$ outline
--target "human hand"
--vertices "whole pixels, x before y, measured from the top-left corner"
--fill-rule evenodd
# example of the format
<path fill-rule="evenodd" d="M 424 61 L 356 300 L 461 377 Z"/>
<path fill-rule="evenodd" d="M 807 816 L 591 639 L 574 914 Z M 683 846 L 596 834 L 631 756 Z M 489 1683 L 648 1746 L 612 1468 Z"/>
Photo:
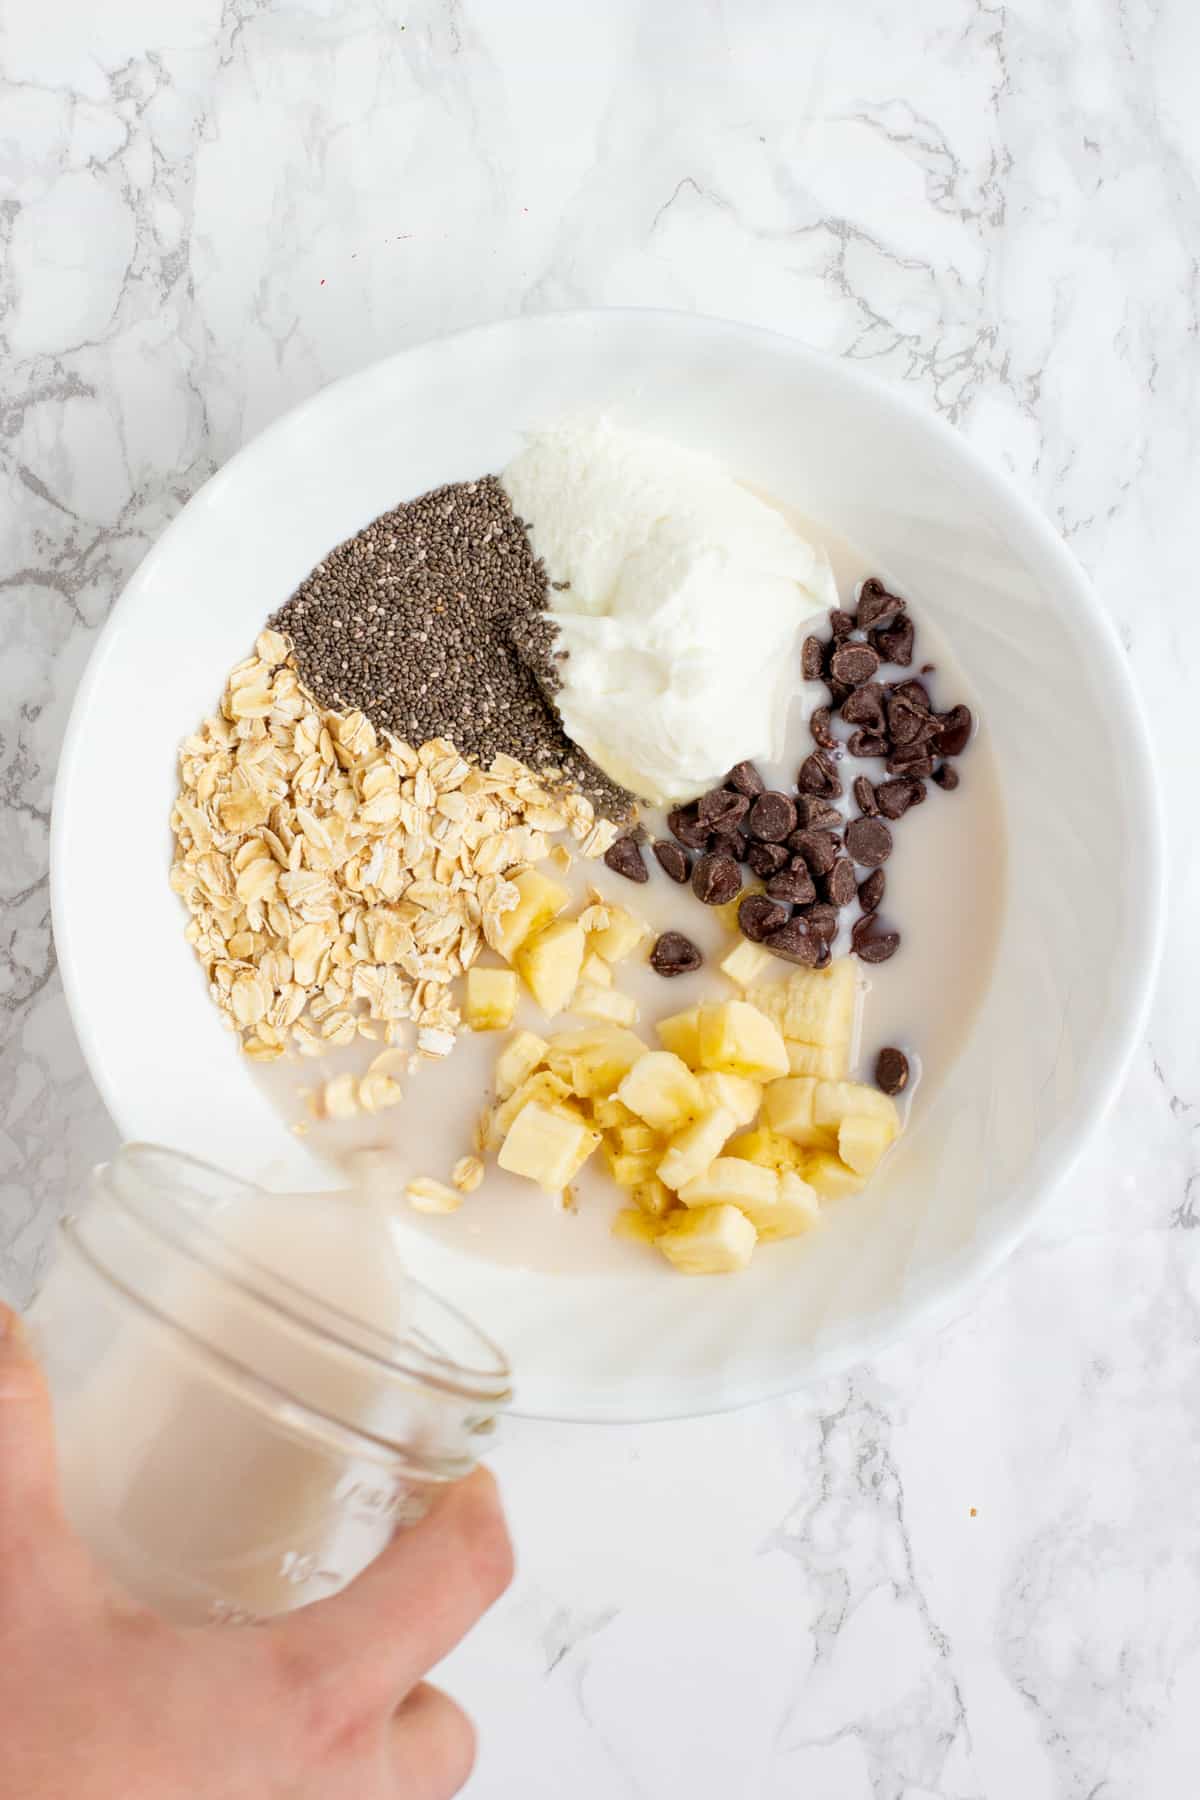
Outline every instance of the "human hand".
<path fill-rule="evenodd" d="M 0 1800 L 447 1800 L 466 1780 L 474 1759 L 473 1727 L 452 1700 L 421 1679 L 504 1591 L 513 1573 L 511 1550 L 493 1479 L 482 1470 L 450 1489 L 424 1521 L 404 1533 L 341 1594 L 256 1629 L 181 1631 L 119 1594 L 63 1519 L 58 1500 L 51 1409 L 42 1375 L 17 1319 L 0 1302 Z"/>

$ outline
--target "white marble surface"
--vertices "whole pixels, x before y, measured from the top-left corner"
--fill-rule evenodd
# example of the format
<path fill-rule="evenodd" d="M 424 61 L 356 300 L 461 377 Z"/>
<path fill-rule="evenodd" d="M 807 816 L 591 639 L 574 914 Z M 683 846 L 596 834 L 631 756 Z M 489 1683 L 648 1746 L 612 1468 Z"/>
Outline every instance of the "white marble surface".
<path fill-rule="evenodd" d="M 415 0 L 57 0 L 0 2 L 0 313 L 0 1288 L 23 1298 L 41 1266 L 50 1220 L 113 1138 L 65 1017 L 49 932 L 46 833 L 58 740 L 97 625 L 163 523 L 246 437 L 330 378 L 442 329 L 529 309 L 621 302 L 703 309 L 780 327 L 908 386 L 1012 473 L 1069 539 L 1119 628 L 1152 715 L 1175 842 L 1169 968 L 1121 1102 L 1023 1250 L 955 1323 L 826 1388 L 736 1417 L 628 1431 L 513 1425 L 498 1453 L 522 1563 L 517 1588 L 446 1673 L 483 1725 L 476 1797 L 785 1800 L 1186 1800 L 1200 1759 L 1200 1313 L 1196 912 L 1200 897 L 1191 797 L 1200 624 L 1193 598 L 1200 449 L 1196 271 L 1200 250 L 1200 17 L 1190 0 L 930 0 L 903 8 L 878 0 Z"/>

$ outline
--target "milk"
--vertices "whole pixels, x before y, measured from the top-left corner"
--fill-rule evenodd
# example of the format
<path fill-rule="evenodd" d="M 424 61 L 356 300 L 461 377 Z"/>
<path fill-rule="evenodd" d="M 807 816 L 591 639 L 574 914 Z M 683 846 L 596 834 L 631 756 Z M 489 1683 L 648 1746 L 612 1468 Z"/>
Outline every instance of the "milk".
<path fill-rule="evenodd" d="M 377 1555 L 397 1525 L 420 1515 L 439 1483 L 465 1470 L 463 1396 L 427 1380 L 432 1344 L 418 1289 L 404 1274 L 385 1201 L 366 1192 L 277 1197 L 233 1184 L 229 1200 L 199 1209 L 178 1206 L 179 1192 L 124 1180 L 102 1171 L 99 1196 L 83 1220 L 67 1227 L 59 1263 L 33 1315 L 54 1391 L 65 1503 L 71 1520 L 128 1591 L 171 1617 L 190 1623 L 263 1618 L 335 1591 Z"/>
<path fill-rule="evenodd" d="M 883 916 L 902 931 L 902 948 L 889 963 L 863 969 L 865 985 L 855 1076 L 870 1081 L 876 1054 L 887 1043 L 906 1049 L 915 1077 L 901 1105 L 916 1118 L 933 1097 L 956 1055 L 991 978 L 1006 878 L 1006 845 L 1002 799 L 987 724 L 951 647 L 923 615 L 919 593 L 908 595 L 917 631 L 915 662 L 908 670 L 884 670 L 884 678 L 915 677 L 928 661 L 936 670 L 924 679 L 939 710 L 963 701 L 979 720 L 978 734 L 958 763 L 961 785 L 950 795 L 929 784 L 927 801 L 895 824 Z M 484 1187 L 451 1216 L 409 1215 L 407 1227 L 493 1263 L 563 1274 L 627 1270 L 646 1261 L 644 1248 L 614 1239 L 609 1229 L 620 1198 L 598 1157 L 580 1174 L 572 1212 L 490 1163 Z M 314 1124 L 307 1140 L 315 1153 L 340 1164 L 367 1145 L 384 1158 L 396 1194 L 411 1175 L 445 1178 L 456 1160 L 470 1150 L 473 1121 L 491 1093 L 495 1056 L 504 1038 L 464 1032 L 445 1063 L 425 1063 L 409 1078 L 405 1103 L 379 1117 Z M 655 933 L 674 928 L 690 936 L 705 954 L 705 966 L 695 974 L 664 981 L 635 956 L 615 970 L 618 986 L 635 997 L 642 1011 L 637 1031 L 653 1046 L 655 1019 L 735 991 L 715 965 L 732 940 L 707 909 L 666 878 L 648 856 L 651 880 L 636 887 L 598 863 L 577 860 L 566 880 L 581 900 L 590 885 L 646 920 Z M 376 1045 L 256 1070 L 290 1124 L 304 1111 L 300 1093 L 348 1067 L 364 1069 Z M 793 525 L 828 552 L 843 603 L 851 604 L 858 581 L 878 570 L 867 559 L 799 514 L 787 513 Z M 812 749 L 798 670 L 785 760 L 762 771 L 775 786 L 794 792 L 798 765 Z M 545 1035 L 548 1025 L 532 1002 L 523 997 L 515 1022 Z M 847 759 L 842 766 L 847 785 L 860 772 L 881 779 L 883 765 Z M 665 835 L 665 817 L 651 813 L 646 821 L 653 835 Z M 575 1028 L 581 1022 L 564 1015 L 555 1028 Z M 789 967 L 781 962 L 772 969 L 783 980 Z"/>

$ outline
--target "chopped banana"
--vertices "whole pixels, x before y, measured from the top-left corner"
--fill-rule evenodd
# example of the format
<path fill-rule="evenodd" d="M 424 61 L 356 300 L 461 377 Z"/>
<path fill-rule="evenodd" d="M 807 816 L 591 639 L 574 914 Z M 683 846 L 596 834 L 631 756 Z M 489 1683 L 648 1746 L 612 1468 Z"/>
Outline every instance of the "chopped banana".
<path fill-rule="evenodd" d="M 770 1241 L 801 1234 L 818 1221 L 821 1212 L 815 1192 L 792 1170 L 779 1175 L 768 1169 L 727 1157 L 718 1159 L 702 1177 L 687 1185 L 678 1198 L 691 1207 L 727 1203 L 737 1206 L 753 1224 L 761 1241 Z"/>
<path fill-rule="evenodd" d="M 498 1057 L 495 1069 L 496 1094 L 502 1099 L 514 1092 L 543 1059 L 548 1048 L 546 1040 L 527 1030 L 519 1030 L 506 1045 Z"/>
<path fill-rule="evenodd" d="M 865 1184 L 864 1178 L 850 1169 L 832 1152 L 818 1150 L 804 1153 L 799 1173 L 804 1181 L 823 1199 L 837 1199 L 860 1192 Z"/>
<path fill-rule="evenodd" d="M 750 1125 L 759 1113 L 764 1091 L 762 1084 L 743 1077 L 707 1071 L 699 1075 L 698 1080 L 708 1107 L 723 1106 L 732 1113 L 738 1128 Z"/>
<path fill-rule="evenodd" d="M 639 1008 L 632 996 L 581 980 L 568 1010 L 583 1017 L 628 1026 L 635 1024 L 639 1017 Z"/>
<path fill-rule="evenodd" d="M 559 920 L 545 926 L 527 939 L 516 953 L 517 966 L 534 999 L 548 1017 L 553 1017 L 566 1008 L 577 985 L 585 948 L 585 933 L 575 920 Z"/>
<path fill-rule="evenodd" d="M 529 1076 L 494 1112 L 490 1122 L 487 1143 L 488 1148 L 497 1148 L 507 1135 L 523 1108 L 534 1101 L 553 1108 L 562 1108 L 574 1112 L 581 1123 L 585 1122 L 582 1111 L 574 1105 L 570 1087 L 552 1072 L 543 1070 Z"/>
<path fill-rule="evenodd" d="M 755 1212 L 767 1210 L 778 1201 L 779 1176 L 772 1169 L 737 1158 L 724 1156 L 716 1158 L 708 1169 L 685 1184 L 679 1191 L 678 1198 L 684 1205 L 692 1208 L 718 1205 L 726 1203 L 736 1205 L 756 1224 Z"/>
<path fill-rule="evenodd" d="M 772 1083 L 766 1090 L 764 1108 L 766 1121 L 772 1130 L 785 1136 L 799 1146 L 813 1148 L 835 1148 L 837 1134 L 827 1127 L 816 1125 L 814 1118 L 814 1097 L 818 1083 L 810 1077 L 793 1077 Z"/>
<path fill-rule="evenodd" d="M 797 1174 L 786 1170 L 780 1177 L 777 1203 L 771 1215 L 764 1215 L 754 1220 L 761 1241 L 767 1242 L 802 1234 L 819 1223 L 821 1218 L 820 1201 L 814 1189 Z"/>
<path fill-rule="evenodd" d="M 526 1104 L 517 1115 L 500 1149 L 498 1160 L 501 1168 L 535 1181 L 548 1193 L 563 1190 L 599 1143 L 599 1134 L 590 1131 L 585 1123 L 563 1111 L 535 1100 Z"/>
<path fill-rule="evenodd" d="M 702 1173 L 717 1156 L 735 1129 L 733 1115 L 723 1108 L 718 1108 L 689 1124 L 674 1137 L 656 1172 L 665 1185 L 677 1191 L 688 1181 Z"/>
<path fill-rule="evenodd" d="M 699 1007 L 659 1020 L 655 1028 L 660 1041 L 665 1049 L 677 1056 L 693 1070 L 699 1063 L 699 1037 L 698 1033 Z"/>
<path fill-rule="evenodd" d="M 788 1054 L 790 1071 L 793 1075 L 827 1079 L 842 1079 L 848 1074 L 850 1058 L 849 1044 L 821 1047 L 785 1039 Z"/>
<path fill-rule="evenodd" d="M 650 1152 L 634 1153 L 625 1152 L 605 1143 L 604 1152 L 612 1176 L 617 1185 L 624 1188 L 635 1189 L 652 1179 L 662 1154 L 661 1147 Z"/>
<path fill-rule="evenodd" d="M 642 1123 L 617 1127 L 615 1135 L 620 1148 L 624 1152 L 644 1153 L 664 1149 L 658 1134 L 647 1125 Z"/>
<path fill-rule="evenodd" d="M 488 1032 L 507 1028 L 512 1023 L 518 996 L 518 979 L 514 970 L 485 968 L 475 965 L 467 973 L 464 1015 L 467 1025 L 476 1032 Z"/>
<path fill-rule="evenodd" d="M 721 970 L 740 987 L 747 988 L 755 982 L 772 960 L 771 953 L 761 945 L 743 938 L 727 953 L 720 963 Z"/>
<path fill-rule="evenodd" d="M 689 1274 L 711 1274 L 735 1272 L 749 1265 L 756 1242 L 755 1229 L 745 1215 L 732 1205 L 719 1205 L 690 1211 L 682 1210 L 670 1215 L 655 1240 L 659 1249 L 682 1272 Z"/>
<path fill-rule="evenodd" d="M 655 1218 L 664 1218 L 676 1204 L 676 1197 L 661 1180 L 652 1176 L 647 1180 L 638 1184 L 631 1192 L 635 1205 L 645 1213 Z"/>
<path fill-rule="evenodd" d="M 838 1129 L 845 1118 L 860 1117 L 878 1118 L 889 1126 L 893 1138 L 899 1134 L 900 1125 L 898 1113 L 893 1101 L 876 1088 L 857 1083 L 821 1081 L 816 1084 L 813 1101 L 814 1123 Z"/>
<path fill-rule="evenodd" d="M 838 1134 L 838 1152 L 841 1160 L 851 1169 L 864 1177 L 872 1174 L 896 1135 L 885 1119 L 859 1115 L 842 1119 Z"/>
<path fill-rule="evenodd" d="M 511 962 L 526 939 L 564 911 L 570 899 L 569 891 L 556 883 L 548 880 L 532 868 L 526 868 L 512 879 L 520 897 L 517 906 L 501 916 L 490 933 L 489 942 Z"/>
<path fill-rule="evenodd" d="M 788 1059 L 782 1036 L 769 1018 L 756 1007 L 744 1001 L 732 1001 L 721 1004 L 700 1006 L 698 1024 L 700 1064 L 707 1069 L 764 1081 L 788 1074 Z"/>
<path fill-rule="evenodd" d="M 610 1096 L 596 1101 L 592 1108 L 592 1115 L 595 1125 L 603 1130 L 617 1129 L 623 1126 L 634 1126 L 641 1123 L 638 1117 L 615 1096 Z"/>
<path fill-rule="evenodd" d="M 754 1130 L 740 1134 L 726 1146 L 725 1155 L 738 1157 L 780 1172 L 799 1169 L 802 1163 L 802 1153 L 797 1145 L 789 1139 L 761 1125 Z"/>
<path fill-rule="evenodd" d="M 656 1242 L 663 1228 L 663 1222 L 634 1207 L 620 1210 L 614 1218 L 611 1229 L 612 1236 L 651 1245 Z"/>
<path fill-rule="evenodd" d="M 608 924 L 590 934 L 589 947 L 610 963 L 625 959 L 649 934 L 649 926 L 621 907 L 606 901 L 604 907 L 608 914 Z"/>
<path fill-rule="evenodd" d="M 698 1080 L 681 1059 L 668 1051 L 652 1051 L 644 1054 L 624 1078 L 618 1090 L 618 1098 L 649 1125 L 662 1132 L 674 1132 L 706 1110 L 704 1095 Z"/>
<path fill-rule="evenodd" d="M 586 952 L 580 973 L 580 983 L 589 982 L 595 987 L 606 988 L 613 986 L 613 973 L 610 964 L 593 951 Z"/>
<path fill-rule="evenodd" d="M 837 1077 L 843 1076 L 848 1068 L 859 990 L 857 972 L 852 958 L 840 958 L 821 971 L 802 969 L 794 971 L 787 981 L 751 989 L 746 997 L 772 1019 L 786 1039 L 828 1051 Z M 823 1068 L 793 1068 L 794 1073 L 826 1074 Z"/>
<path fill-rule="evenodd" d="M 610 1025 L 598 1025 L 585 1030 L 560 1034 L 552 1040 L 546 1059 L 549 1066 L 567 1080 L 578 1095 L 590 1100 L 611 1095 L 634 1065 L 646 1052 L 646 1045 L 631 1031 Z"/>

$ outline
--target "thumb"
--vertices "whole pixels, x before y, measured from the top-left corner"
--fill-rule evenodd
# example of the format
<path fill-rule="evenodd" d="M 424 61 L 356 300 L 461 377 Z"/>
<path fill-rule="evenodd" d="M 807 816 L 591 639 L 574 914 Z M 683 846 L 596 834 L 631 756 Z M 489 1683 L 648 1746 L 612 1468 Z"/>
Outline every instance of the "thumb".
<path fill-rule="evenodd" d="M 0 1547 L 10 1547 L 58 1521 L 56 1462 L 52 1411 L 47 1383 L 18 1315 L 0 1301 Z"/>

